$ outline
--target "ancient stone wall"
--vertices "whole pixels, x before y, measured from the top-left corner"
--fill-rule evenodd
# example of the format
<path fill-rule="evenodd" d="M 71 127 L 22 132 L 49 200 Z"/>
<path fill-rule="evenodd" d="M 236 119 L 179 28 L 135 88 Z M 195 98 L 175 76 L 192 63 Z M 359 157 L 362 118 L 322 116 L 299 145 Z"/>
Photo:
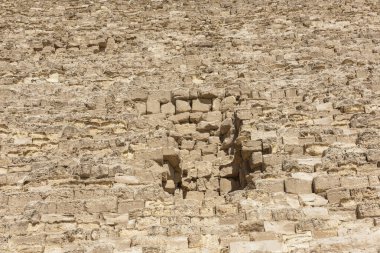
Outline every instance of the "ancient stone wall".
<path fill-rule="evenodd" d="M 229 253 L 289 252 L 298 253 L 325 252 L 380 252 L 380 4 L 378 0 L 358 1 L 208 1 L 112 0 L 14 1 L 0 0 L 0 252 L 29 253 Z"/>

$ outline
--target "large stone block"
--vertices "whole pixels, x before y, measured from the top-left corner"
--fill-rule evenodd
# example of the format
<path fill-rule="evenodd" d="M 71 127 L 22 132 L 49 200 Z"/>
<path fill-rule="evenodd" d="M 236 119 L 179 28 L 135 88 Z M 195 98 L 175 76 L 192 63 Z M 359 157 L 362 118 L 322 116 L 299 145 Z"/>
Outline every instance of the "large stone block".
<path fill-rule="evenodd" d="M 357 177 L 352 176 L 349 176 L 345 177 L 341 177 L 340 180 L 341 186 L 349 189 L 360 188 L 366 187 L 369 186 L 369 181 L 367 176 Z"/>
<path fill-rule="evenodd" d="M 176 106 L 175 104 L 176 110 L 176 114 L 186 112 L 190 112 L 191 108 L 190 103 L 188 101 L 180 100 L 176 100 Z"/>
<path fill-rule="evenodd" d="M 376 217 L 380 217 L 380 203 L 362 203 L 364 204 L 359 204 L 357 207 L 357 214 L 358 218 Z"/>
<path fill-rule="evenodd" d="M 264 224 L 265 232 L 272 232 L 284 234 L 295 234 L 295 229 L 296 223 L 292 221 L 264 221 Z"/>
<path fill-rule="evenodd" d="M 339 188 L 335 189 L 332 189 L 327 191 L 327 198 L 330 204 L 339 204 L 341 200 L 345 199 L 349 199 L 350 198 L 350 194 L 349 190 L 348 190 L 344 188 Z"/>
<path fill-rule="evenodd" d="M 209 99 L 196 99 L 192 101 L 192 112 L 209 112 L 211 109 L 212 101 Z"/>
<path fill-rule="evenodd" d="M 156 114 L 160 113 L 161 108 L 160 107 L 160 102 L 158 100 L 152 99 L 148 99 L 147 102 L 146 106 L 147 114 Z"/>
<path fill-rule="evenodd" d="M 250 161 L 250 167 L 253 169 L 257 168 L 261 168 L 263 164 L 263 157 L 262 152 L 253 152 L 250 157 L 249 163 Z"/>
<path fill-rule="evenodd" d="M 117 210 L 117 199 L 115 198 L 109 198 L 107 199 L 98 199 L 86 201 L 85 205 L 87 212 L 92 213 L 111 212 L 116 212 Z"/>
<path fill-rule="evenodd" d="M 340 187 L 340 181 L 339 176 L 336 176 L 331 175 L 327 176 L 319 176 L 313 179 L 313 189 L 315 193 L 320 193 L 325 191 L 331 189 L 335 188 Z"/>
<path fill-rule="evenodd" d="M 247 242 L 245 241 L 235 242 L 231 242 L 230 245 L 230 252 L 237 253 L 241 253 L 260 252 L 265 252 L 280 253 L 284 252 L 284 248 L 281 242 L 280 242 L 276 240 L 264 240 L 262 241 Z"/>
<path fill-rule="evenodd" d="M 261 190 L 265 192 L 269 192 L 273 193 L 276 192 L 284 192 L 284 179 L 257 179 L 259 180 L 255 180 L 254 182 L 256 189 Z"/>
<path fill-rule="evenodd" d="M 171 115 L 175 114 L 176 109 L 174 105 L 170 102 L 169 103 L 163 104 L 161 106 L 161 112 L 167 115 Z"/>
<path fill-rule="evenodd" d="M 230 178 L 221 178 L 220 181 L 220 193 L 223 194 L 227 194 L 227 193 L 232 191 L 238 188 L 239 186 L 239 182 L 237 180 Z"/>
<path fill-rule="evenodd" d="M 294 173 L 291 178 L 286 179 L 285 182 L 285 191 L 289 193 L 304 194 L 312 193 L 312 186 L 313 176 L 310 175 L 305 173 Z"/>

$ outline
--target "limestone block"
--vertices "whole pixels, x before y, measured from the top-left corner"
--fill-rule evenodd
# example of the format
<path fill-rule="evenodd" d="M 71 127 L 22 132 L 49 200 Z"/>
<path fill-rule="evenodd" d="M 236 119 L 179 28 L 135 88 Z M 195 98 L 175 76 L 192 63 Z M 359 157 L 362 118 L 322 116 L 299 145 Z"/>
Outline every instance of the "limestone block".
<path fill-rule="evenodd" d="M 221 101 L 220 110 L 223 112 L 225 112 L 233 109 L 235 105 L 236 101 L 236 98 L 233 96 L 229 96 L 225 98 Z"/>
<path fill-rule="evenodd" d="M 163 157 L 162 148 L 149 148 L 145 149 L 137 150 L 135 153 L 135 158 L 141 160 L 152 160 L 157 162 L 160 164 L 164 163 L 163 162 Z"/>
<path fill-rule="evenodd" d="M 195 141 L 189 140 L 182 140 L 181 143 L 180 148 L 183 150 L 193 150 L 195 145 Z"/>
<path fill-rule="evenodd" d="M 190 113 L 189 119 L 191 123 L 198 123 L 202 120 L 203 116 L 203 113 L 201 112 L 192 112 L 194 113 Z"/>
<path fill-rule="evenodd" d="M 221 99 L 219 98 L 215 98 L 217 99 L 213 99 L 212 106 L 212 110 L 215 111 L 220 111 L 221 105 Z"/>
<path fill-rule="evenodd" d="M 159 226 L 160 224 L 160 218 L 158 217 L 146 216 L 148 217 L 138 217 L 136 220 L 136 229 L 141 230 L 145 230 L 149 228 L 150 227 L 155 226 Z M 158 245 L 160 244 L 155 244 Z"/>
<path fill-rule="evenodd" d="M 172 167 L 177 168 L 179 167 L 180 159 L 179 155 L 179 151 L 173 148 L 165 147 L 162 150 L 163 154 L 163 158 L 164 160 L 169 162 L 169 163 Z"/>
<path fill-rule="evenodd" d="M 200 88 L 198 91 L 198 96 L 201 98 L 211 99 L 216 98 L 223 98 L 225 94 L 225 89 L 223 88 L 217 88 L 214 87 L 210 88 Z"/>
<path fill-rule="evenodd" d="M 216 121 L 221 122 L 222 120 L 222 113 L 219 111 L 210 111 L 206 113 L 205 112 L 202 116 L 202 119 L 209 122 L 213 122 Z"/>
<path fill-rule="evenodd" d="M 239 223 L 239 231 L 240 233 L 255 232 L 263 232 L 264 230 L 264 222 L 259 220 L 255 220 L 249 219 L 247 220 L 245 220 Z"/>
<path fill-rule="evenodd" d="M 379 176 L 368 176 L 369 184 L 369 186 L 373 187 L 374 186 L 380 186 L 380 180 Z"/>
<path fill-rule="evenodd" d="M 280 253 L 284 252 L 284 247 L 281 242 L 280 242 L 276 240 L 264 240 L 260 241 L 248 242 L 244 241 L 236 242 L 231 242 L 230 245 L 230 252 L 238 253 L 259 252 L 267 252 Z"/>
<path fill-rule="evenodd" d="M 216 205 L 216 214 L 222 216 L 230 216 L 237 215 L 238 211 L 238 209 L 236 205 L 232 204 L 220 204 Z"/>
<path fill-rule="evenodd" d="M 47 223 L 51 223 L 68 222 L 74 222 L 75 220 L 74 216 L 73 215 L 69 215 L 51 214 L 42 214 L 41 217 L 41 221 Z"/>
<path fill-rule="evenodd" d="M 129 215 L 128 213 L 120 214 L 111 213 L 109 214 L 103 214 L 104 220 L 105 218 L 105 223 L 108 225 L 128 224 L 129 220 Z"/>
<path fill-rule="evenodd" d="M 184 135 L 190 135 L 196 132 L 196 127 L 198 127 L 194 124 L 176 124 L 175 127 L 175 129 L 179 134 Z"/>
<path fill-rule="evenodd" d="M 275 240 L 279 239 L 279 236 L 274 232 L 251 232 L 249 236 L 251 242 L 252 241 L 258 241 L 271 240 Z"/>
<path fill-rule="evenodd" d="M 160 102 L 158 100 L 148 99 L 147 102 L 147 114 L 156 114 L 160 113 Z"/>
<path fill-rule="evenodd" d="M 172 90 L 172 98 L 176 100 L 180 99 L 183 100 L 188 100 L 190 97 L 190 93 L 188 88 L 179 88 Z"/>
<path fill-rule="evenodd" d="M 189 123 L 189 121 L 190 113 L 188 112 L 183 112 L 185 113 L 180 113 L 173 115 L 171 115 L 168 119 L 171 121 L 175 124 Z"/>
<path fill-rule="evenodd" d="M 380 149 L 370 149 L 369 151 L 368 149 L 367 158 L 368 162 L 380 162 Z"/>
<path fill-rule="evenodd" d="M 188 238 L 185 236 L 178 236 L 174 237 L 170 237 L 166 239 L 166 247 L 172 252 L 176 252 L 184 250 L 188 248 Z"/>
<path fill-rule="evenodd" d="M 237 166 L 229 165 L 231 166 L 223 167 L 220 171 L 220 176 L 223 177 L 234 177 L 238 176 L 239 172 L 239 167 Z"/>
<path fill-rule="evenodd" d="M 226 134 L 233 126 L 233 122 L 231 118 L 228 118 L 226 119 L 221 122 L 220 129 L 221 134 Z"/>
<path fill-rule="evenodd" d="M 161 104 L 165 104 L 170 102 L 171 100 L 171 91 L 169 90 L 163 90 L 159 89 L 161 90 L 155 90 L 149 91 L 149 95 L 148 100 L 150 99 L 154 100 L 158 100 Z"/>
<path fill-rule="evenodd" d="M 193 100 L 192 101 L 192 112 L 209 112 L 211 109 L 212 101 L 209 99 L 195 99 Z"/>
<path fill-rule="evenodd" d="M 285 96 L 285 91 L 281 89 L 274 91 L 271 92 L 271 97 L 275 99 L 277 99 L 284 98 Z"/>
<path fill-rule="evenodd" d="M 13 194 L 8 197 L 8 205 L 9 211 L 15 214 L 21 213 L 24 209 L 27 204 L 33 201 L 38 201 L 42 200 L 42 197 L 37 193 L 28 192 L 26 193 Z"/>
<path fill-rule="evenodd" d="M 239 185 L 239 182 L 237 180 L 230 178 L 221 178 L 220 181 L 220 191 L 221 195 L 227 194 L 227 193 L 232 191 L 238 189 Z"/>
<path fill-rule="evenodd" d="M 161 106 L 161 112 L 167 115 L 171 115 L 175 114 L 175 110 L 176 110 L 175 106 L 170 102 L 169 103 L 163 104 Z"/>
<path fill-rule="evenodd" d="M 196 127 L 196 130 L 201 132 L 208 131 L 217 130 L 219 128 L 220 122 L 218 121 L 209 122 L 205 121 L 202 121 L 198 123 Z"/>
<path fill-rule="evenodd" d="M 362 203 L 364 204 L 359 204 L 357 207 L 357 212 L 358 218 L 376 217 L 380 216 L 380 203 Z"/>
<path fill-rule="evenodd" d="M 175 184 L 173 180 L 167 180 L 164 187 L 165 191 L 170 192 L 168 193 L 174 194 L 175 189 L 175 187 L 176 189 Z"/>
<path fill-rule="evenodd" d="M 188 101 L 180 100 L 176 100 L 176 113 L 179 114 L 177 113 L 189 112 L 191 109 L 191 107 Z"/>
<path fill-rule="evenodd" d="M 201 133 L 199 132 L 195 132 L 192 136 L 194 140 L 198 141 L 207 142 L 209 140 L 210 136 L 210 134 L 206 132 Z"/>
<path fill-rule="evenodd" d="M 321 143 L 319 144 L 315 143 L 317 144 L 306 144 L 305 147 L 305 152 L 310 155 L 313 156 L 322 156 L 323 152 L 329 148 L 328 144 Z"/>
<path fill-rule="evenodd" d="M 135 108 L 138 113 L 138 114 L 143 115 L 147 114 L 147 105 L 144 101 L 144 103 L 140 102 L 142 103 L 135 103 Z"/>
<path fill-rule="evenodd" d="M 312 181 L 305 180 L 294 178 L 290 178 L 285 180 L 285 191 L 289 193 L 303 194 L 312 193 Z"/>
<path fill-rule="evenodd" d="M 323 126 L 323 125 L 327 126 L 332 124 L 333 123 L 333 119 L 332 116 L 328 116 L 330 117 L 326 117 L 315 119 L 313 119 L 313 123 L 314 125 L 318 125 Z"/>
<path fill-rule="evenodd" d="M 284 179 L 257 179 L 259 180 L 255 180 L 254 182 L 256 189 L 261 190 L 265 192 L 269 192 L 273 193 L 276 192 L 284 192 Z"/>
<path fill-rule="evenodd" d="M 236 115 L 239 120 L 248 120 L 252 119 L 252 113 L 250 109 L 241 109 L 237 111 L 237 115 Z"/>
<path fill-rule="evenodd" d="M 319 111 L 331 111 L 333 110 L 333 106 L 331 102 L 326 103 L 316 104 L 315 106 L 318 112 Z"/>
<path fill-rule="evenodd" d="M 299 145 L 299 140 L 297 136 L 286 136 L 282 137 L 282 140 L 283 144 L 294 145 Z"/>
<path fill-rule="evenodd" d="M 197 171 L 197 177 L 207 177 L 211 176 L 212 170 L 212 163 L 207 161 L 195 161 L 194 165 Z"/>
<path fill-rule="evenodd" d="M 264 221 L 264 226 L 265 232 L 272 232 L 284 234 L 295 234 L 295 227 L 296 223 L 291 221 Z"/>
<path fill-rule="evenodd" d="M 209 155 L 213 155 L 213 154 L 217 153 L 217 149 L 218 147 L 217 143 L 215 143 L 211 144 L 205 145 L 201 147 L 202 155 L 203 156 Z"/>
<path fill-rule="evenodd" d="M 90 213 L 112 212 L 116 212 L 117 208 L 117 199 L 115 198 L 109 198 L 105 199 L 101 199 L 89 200 L 85 202 L 85 206 L 87 211 Z"/>
<path fill-rule="evenodd" d="M 286 89 L 285 92 L 285 96 L 288 98 L 292 98 L 297 96 L 297 89 L 295 88 L 289 88 L 291 89 Z"/>
<path fill-rule="evenodd" d="M 329 217 L 328 210 L 327 208 L 323 207 L 303 207 L 302 210 L 304 214 L 307 219 L 325 219 Z"/>
<path fill-rule="evenodd" d="M 253 152 L 251 155 L 249 162 L 250 162 L 250 165 L 252 169 L 257 168 L 261 168 L 261 167 L 263 163 L 263 157 L 262 152 Z"/>
<path fill-rule="evenodd" d="M 15 137 L 13 143 L 16 145 L 23 145 L 32 144 L 32 138 L 28 137 Z"/>
<path fill-rule="evenodd" d="M 119 200 L 118 205 L 118 213 L 123 213 L 130 212 L 135 210 L 144 208 L 145 205 L 143 200 Z"/>
<path fill-rule="evenodd" d="M 287 178 L 285 181 L 285 191 L 289 193 L 301 194 L 305 194 L 312 193 L 312 185 L 313 177 L 306 173 L 294 173 L 291 178 Z"/>
<path fill-rule="evenodd" d="M 343 188 L 339 189 L 339 188 L 337 189 L 332 189 L 327 191 L 327 198 L 330 204 L 339 204 L 342 199 L 348 199 L 350 198 L 350 194 L 349 190 Z"/>
<path fill-rule="evenodd" d="M 116 174 L 115 177 L 115 182 L 117 183 L 121 183 L 131 185 L 136 185 L 140 183 L 137 177 L 133 176 L 123 175 Z"/>
<path fill-rule="evenodd" d="M 348 189 L 361 188 L 369 186 L 369 184 L 368 177 L 364 176 L 360 177 L 351 177 L 347 176 L 345 177 L 341 177 L 340 180 L 341 186 L 346 188 Z"/>
<path fill-rule="evenodd" d="M 196 191 L 188 191 L 186 194 L 186 199 L 189 199 L 199 201 L 201 204 L 204 198 L 204 192 Z"/>
<path fill-rule="evenodd" d="M 127 93 L 127 98 L 133 101 L 146 101 L 148 98 L 148 91 L 143 89 L 132 89 L 134 90 L 129 90 Z"/>
<path fill-rule="evenodd" d="M 335 188 L 340 187 L 340 183 L 339 176 L 336 176 L 330 175 L 328 176 L 319 176 L 314 178 L 313 183 L 313 191 L 316 193 L 324 192 L 324 191 Z"/>
<path fill-rule="evenodd" d="M 272 139 L 276 139 L 277 137 L 277 132 L 275 131 L 252 131 L 251 134 L 251 140 L 259 140 Z"/>

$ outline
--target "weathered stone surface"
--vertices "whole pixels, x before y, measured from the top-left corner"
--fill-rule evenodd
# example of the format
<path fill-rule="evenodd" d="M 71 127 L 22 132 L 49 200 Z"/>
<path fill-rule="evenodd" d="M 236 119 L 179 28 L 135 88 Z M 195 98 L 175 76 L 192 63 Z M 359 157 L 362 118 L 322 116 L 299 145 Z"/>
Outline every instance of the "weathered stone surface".
<path fill-rule="evenodd" d="M 377 252 L 380 247 L 379 187 L 380 183 L 380 86 L 379 1 L 133 1 L 20 1 L 0 2 L 0 183 L 0 253 L 75 253 L 224 252 Z"/>
<path fill-rule="evenodd" d="M 298 178 L 289 178 L 285 180 L 285 191 L 289 193 L 303 194 L 312 193 L 312 180 L 306 180 Z"/>
<path fill-rule="evenodd" d="M 178 100 L 176 100 L 176 104 L 175 106 L 177 115 L 178 113 L 189 112 L 191 109 L 191 107 L 188 101 Z"/>
<path fill-rule="evenodd" d="M 262 240 L 264 241 L 250 242 L 241 241 L 239 242 L 234 242 L 230 243 L 230 251 L 233 252 L 239 253 L 252 252 L 283 252 L 284 249 L 282 245 L 279 241 L 273 240 Z"/>
<path fill-rule="evenodd" d="M 313 179 L 313 189 L 315 193 L 319 193 L 330 189 L 336 188 L 340 186 L 340 181 L 339 177 L 335 176 L 319 176 Z"/>
<path fill-rule="evenodd" d="M 255 183 L 256 189 L 262 190 L 266 192 L 283 192 L 284 190 L 284 180 L 282 179 L 259 179 L 261 180 L 256 180 Z"/>

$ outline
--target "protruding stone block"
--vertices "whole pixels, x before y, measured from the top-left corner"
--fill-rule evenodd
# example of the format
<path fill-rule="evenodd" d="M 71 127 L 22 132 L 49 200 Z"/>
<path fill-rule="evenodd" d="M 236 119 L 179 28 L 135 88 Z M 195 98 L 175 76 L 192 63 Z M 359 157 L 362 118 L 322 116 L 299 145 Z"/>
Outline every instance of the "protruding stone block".
<path fill-rule="evenodd" d="M 179 114 L 177 113 L 189 112 L 191 109 L 191 107 L 188 101 L 180 100 L 176 100 L 176 113 Z"/>
<path fill-rule="evenodd" d="M 227 194 L 227 193 L 232 191 L 238 188 L 239 187 L 239 183 L 235 179 L 225 178 L 221 178 L 220 181 L 220 191 L 221 195 Z"/>
<path fill-rule="evenodd" d="M 192 102 L 192 112 L 209 112 L 211 110 L 211 106 L 212 104 L 211 100 L 207 99 L 194 99 Z"/>
<path fill-rule="evenodd" d="M 285 191 L 289 193 L 301 194 L 305 194 L 312 193 L 312 184 L 313 178 L 312 176 L 305 173 L 294 173 L 291 178 L 286 179 L 285 182 Z"/>
<path fill-rule="evenodd" d="M 234 108 L 236 102 L 236 98 L 234 96 L 231 96 L 224 98 L 221 103 L 221 111 L 224 112 L 225 112 Z"/>
<path fill-rule="evenodd" d="M 364 204 L 359 204 L 357 208 L 357 214 L 358 218 L 377 217 L 379 217 L 380 215 L 380 203 L 362 203 Z"/>
<path fill-rule="evenodd" d="M 179 99 L 185 100 L 189 99 L 190 95 L 189 89 L 187 88 L 179 88 L 172 90 L 172 98 L 176 100 Z"/>
<path fill-rule="evenodd" d="M 168 193 L 174 194 L 176 186 L 175 188 L 175 184 L 173 180 L 167 180 L 167 181 L 164 187 L 165 191 L 170 192 Z"/>
<path fill-rule="evenodd" d="M 332 175 L 328 176 L 319 176 L 313 179 L 313 189 L 315 193 L 318 193 L 323 192 L 327 190 L 335 188 L 340 187 L 340 181 L 338 176 L 335 176 Z"/>
<path fill-rule="evenodd" d="M 250 160 L 249 160 L 251 168 L 253 169 L 257 168 L 261 168 L 261 167 L 263 163 L 263 157 L 262 152 L 253 152 L 251 155 Z"/>
<path fill-rule="evenodd" d="M 327 191 L 327 198 L 330 204 L 339 204 L 342 199 L 346 199 L 350 198 L 350 194 L 349 190 L 348 190 L 344 188 L 339 188 L 337 189 L 332 189 Z"/>
<path fill-rule="evenodd" d="M 160 113 L 160 102 L 157 100 L 152 99 L 148 99 L 147 102 L 147 114 L 155 114 Z"/>

